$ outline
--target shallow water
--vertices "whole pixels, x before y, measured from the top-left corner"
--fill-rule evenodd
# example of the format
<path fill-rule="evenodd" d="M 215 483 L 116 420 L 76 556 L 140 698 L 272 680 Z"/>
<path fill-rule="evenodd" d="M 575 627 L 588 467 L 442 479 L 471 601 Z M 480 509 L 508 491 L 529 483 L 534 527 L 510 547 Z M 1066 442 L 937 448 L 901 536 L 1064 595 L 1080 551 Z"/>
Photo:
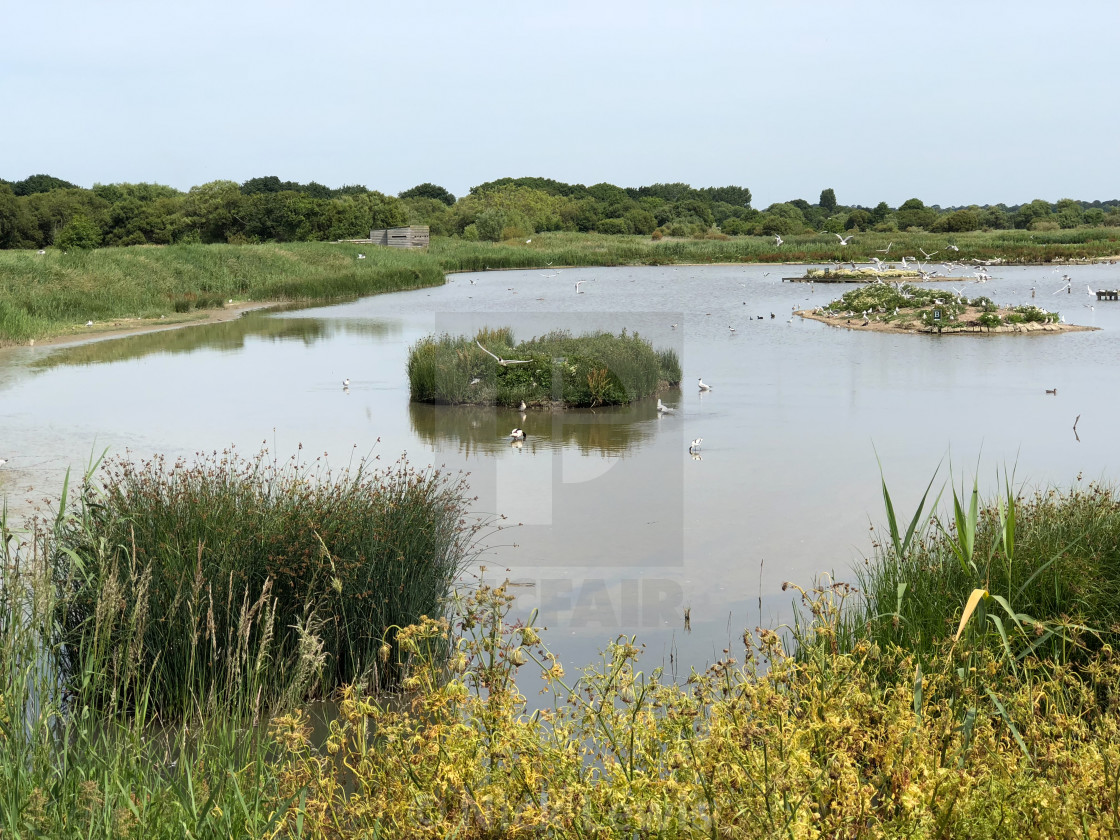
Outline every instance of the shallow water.
<path fill-rule="evenodd" d="M 568 662 L 585 662 L 615 634 L 639 634 L 655 663 L 703 666 L 747 628 L 789 621 L 791 598 L 782 581 L 809 583 L 822 572 L 846 579 L 871 549 L 870 525 L 883 523 L 877 452 L 900 515 L 907 518 L 936 468 L 993 489 L 1001 469 L 1029 487 L 1115 477 L 1120 447 L 1111 425 L 1120 415 L 1114 361 L 1120 357 L 1120 303 L 1095 302 L 1085 287 L 1120 287 L 1120 266 L 993 268 L 994 280 L 965 290 L 1004 303 L 1034 302 L 1101 331 L 1037 336 L 917 336 L 855 332 L 790 317 L 791 310 L 827 303 L 851 286 L 781 282 L 802 267 L 748 266 L 658 267 L 491 272 L 452 276 L 447 286 L 307 310 L 249 314 L 237 321 L 54 349 L 19 349 L 0 355 L 0 456 L 11 460 L 0 472 L 0 488 L 17 514 L 59 489 L 67 465 L 80 472 L 94 452 L 188 455 L 235 445 L 246 455 L 266 444 L 276 456 L 324 457 L 336 466 L 364 454 L 468 470 L 479 511 L 503 514 L 521 525 L 498 534 L 485 560 L 487 579 L 514 579 L 523 611 L 539 606 L 552 647 Z M 677 412 L 659 418 L 653 400 L 620 409 L 548 413 L 411 405 L 404 371 L 408 346 L 430 332 L 470 333 L 482 326 L 510 326 L 521 339 L 555 328 L 630 330 L 681 353 L 683 386 L 661 398 Z M 529 435 L 522 447 L 512 447 L 507 434 L 518 425 Z M 1072 294 L 1058 293 L 1062 271 L 1073 275 Z M 689 457 L 688 443 L 703 437 L 700 459 Z M 700 376 L 714 388 L 702 396 L 695 385 Z M 691 634 L 683 630 L 684 609 L 691 613 Z"/>

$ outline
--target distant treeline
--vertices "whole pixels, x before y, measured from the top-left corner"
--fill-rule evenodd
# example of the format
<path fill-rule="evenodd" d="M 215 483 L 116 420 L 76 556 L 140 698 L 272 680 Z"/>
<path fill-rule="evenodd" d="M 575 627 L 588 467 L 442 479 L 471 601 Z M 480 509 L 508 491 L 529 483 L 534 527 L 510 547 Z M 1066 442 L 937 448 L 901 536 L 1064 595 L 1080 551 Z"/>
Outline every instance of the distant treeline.
<path fill-rule="evenodd" d="M 427 182 L 392 197 L 356 184 L 332 189 L 315 182 L 303 184 L 268 175 L 243 182 L 215 181 L 183 191 L 157 184 L 96 184 L 89 190 L 52 176 L 40 174 L 15 182 L 0 179 L 0 248 L 81 248 L 178 243 L 324 241 L 366 237 L 371 229 L 413 224 L 429 224 L 432 234 L 496 242 L 549 230 L 654 236 L 763 235 L 875 230 L 881 232 L 916 230 L 950 233 L 998 229 L 1053 230 L 1086 226 L 1120 226 L 1120 201 L 1037 200 L 1021 205 L 976 205 L 941 209 L 913 197 L 894 209 L 884 201 L 871 208 L 840 205 L 832 188 L 823 189 L 816 204 L 800 199 L 772 204 L 763 211 L 751 207 L 751 190 L 738 186 L 695 188 L 683 183 L 661 183 L 628 189 L 605 183 L 587 186 L 540 178 L 504 178 L 479 185 L 459 199 L 444 188 Z"/>

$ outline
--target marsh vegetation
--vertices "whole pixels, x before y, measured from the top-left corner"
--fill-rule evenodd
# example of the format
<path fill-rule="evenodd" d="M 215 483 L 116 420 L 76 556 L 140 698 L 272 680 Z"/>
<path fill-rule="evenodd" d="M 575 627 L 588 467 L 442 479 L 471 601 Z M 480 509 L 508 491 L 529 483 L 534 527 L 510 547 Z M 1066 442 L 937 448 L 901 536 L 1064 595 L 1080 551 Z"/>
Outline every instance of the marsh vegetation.
<path fill-rule="evenodd" d="M 410 349 L 407 366 L 411 399 L 418 402 L 517 406 L 523 402 L 528 406 L 546 406 L 555 403 L 576 407 L 628 404 L 680 383 L 681 375 L 680 361 L 673 349 L 655 350 L 649 342 L 636 334 L 595 333 L 576 336 L 558 330 L 518 343 L 509 328 L 482 329 L 472 338 L 445 335 L 425 337 Z"/>

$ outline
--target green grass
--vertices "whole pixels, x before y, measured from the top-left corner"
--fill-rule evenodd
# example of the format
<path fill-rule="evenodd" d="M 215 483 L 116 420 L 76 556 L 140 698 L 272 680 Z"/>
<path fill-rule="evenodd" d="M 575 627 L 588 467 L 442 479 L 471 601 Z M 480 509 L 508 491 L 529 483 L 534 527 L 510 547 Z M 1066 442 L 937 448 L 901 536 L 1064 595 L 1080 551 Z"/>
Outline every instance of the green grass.
<path fill-rule="evenodd" d="M 214 245 L 114 248 L 63 253 L 53 248 L 41 256 L 29 251 L 0 252 L 0 343 L 17 343 L 84 330 L 88 319 L 100 324 L 118 318 L 153 318 L 220 306 L 227 301 L 327 301 L 442 284 L 444 272 L 428 254 L 340 243 L 292 243 L 254 246 Z M 357 260 L 357 253 L 367 253 L 367 259 Z"/>
<path fill-rule="evenodd" d="M 483 329 L 474 337 L 428 336 L 410 348 L 407 369 L 413 402 L 517 406 L 522 401 L 529 405 L 542 405 L 557 401 L 573 407 L 624 404 L 653 395 L 663 388 L 680 384 L 681 372 L 678 356 L 671 350 L 655 351 L 648 341 L 635 334 L 594 333 L 578 336 L 559 330 L 521 343 L 515 343 L 510 329 Z M 526 363 L 501 366 L 486 350 L 506 360 L 518 360 Z"/>

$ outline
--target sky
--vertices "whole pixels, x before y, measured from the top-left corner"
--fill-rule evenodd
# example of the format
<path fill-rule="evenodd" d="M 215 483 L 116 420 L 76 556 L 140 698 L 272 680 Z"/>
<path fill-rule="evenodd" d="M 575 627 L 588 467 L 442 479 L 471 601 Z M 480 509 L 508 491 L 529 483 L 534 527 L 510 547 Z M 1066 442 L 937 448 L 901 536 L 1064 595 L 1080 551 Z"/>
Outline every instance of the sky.
<path fill-rule="evenodd" d="M 0 117 L 0 179 L 17 180 L 42 172 L 88 187 L 96 183 L 155 182 L 185 190 L 207 182 L 264 176 L 329 185 L 360 184 L 391 195 L 429 181 L 461 196 L 478 184 L 501 177 L 539 176 L 574 183 L 635 187 L 660 182 L 748 186 L 756 209 L 798 197 L 816 203 L 823 188 L 833 188 L 840 204 L 897 206 L 912 196 L 940 206 L 1120 198 L 1120 118 L 1116 82 L 1120 3 L 1115 0 L 953 0 L 677 2 L 384 2 L 227 0 L 219 2 L 8 1 L 0 6 L 0 81 L 6 94 Z"/>

